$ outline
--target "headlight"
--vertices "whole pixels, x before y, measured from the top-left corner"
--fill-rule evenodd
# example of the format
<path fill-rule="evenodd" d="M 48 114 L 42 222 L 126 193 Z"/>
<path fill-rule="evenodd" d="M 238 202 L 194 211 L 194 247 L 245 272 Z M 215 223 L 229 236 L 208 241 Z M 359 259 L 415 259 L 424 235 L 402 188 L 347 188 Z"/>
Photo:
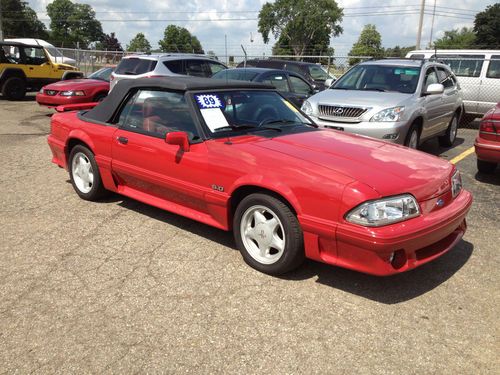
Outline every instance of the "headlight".
<path fill-rule="evenodd" d="M 452 194 L 453 198 L 457 196 L 461 190 L 462 188 L 462 182 L 460 172 L 457 170 L 456 170 L 452 177 L 451 181 L 452 185 Z"/>
<path fill-rule="evenodd" d="M 306 115 L 311 116 L 313 112 L 312 106 L 308 100 L 305 100 L 302 105 L 301 108 L 301 109 Z"/>
<path fill-rule="evenodd" d="M 43 94 L 44 90 L 43 86 L 39 91 L 40 94 Z"/>
<path fill-rule="evenodd" d="M 370 120 L 372 122 L 393 122 L 400 121 L 402 118 L 404 111 L 405 106 L 401 106 L 397 107 L 394 107 L 385 109 L 379 112 L 373 116 Z"/>
<path fill-rule="evenodd" d="M 408 194 L 366 202 L 358 206 L 349 212 L 346 216 L 347 221 L 360 225 L 373 227 L 385 225 L 406 220 L 418 216 L 420 213 L 418 204 L 413 196 Z"/>
<path fill-rule="evenodd" d="M 85 96 L 85 92 L 80 90 L 75 91 L 71 90 L 72 91 L 64 91 L 60 92 L 60 95 L 63 96 Z"/>

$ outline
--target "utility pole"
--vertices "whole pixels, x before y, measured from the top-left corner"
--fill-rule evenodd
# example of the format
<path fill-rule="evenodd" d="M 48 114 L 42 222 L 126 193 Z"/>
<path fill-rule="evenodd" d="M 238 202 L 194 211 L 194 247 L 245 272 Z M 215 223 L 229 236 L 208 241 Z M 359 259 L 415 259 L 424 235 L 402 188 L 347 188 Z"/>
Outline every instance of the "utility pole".
<path fill-rule="evenodd" d="M 3 35 L 2 20 L 2 11 L 1 0 L 0 2 L 0 41 L 3 41 L 4 37 Z"/>
<path fill-rule="evenodd" d="M 424 12 L 425 4 L 425 0 L 422 0 L 421 3 L 420 13 L 418 30 L 417 35 L 416 45 L 416 49 L 419 50 L 420 48 L 421 38 L 422 32 L 422 28 Z"/>

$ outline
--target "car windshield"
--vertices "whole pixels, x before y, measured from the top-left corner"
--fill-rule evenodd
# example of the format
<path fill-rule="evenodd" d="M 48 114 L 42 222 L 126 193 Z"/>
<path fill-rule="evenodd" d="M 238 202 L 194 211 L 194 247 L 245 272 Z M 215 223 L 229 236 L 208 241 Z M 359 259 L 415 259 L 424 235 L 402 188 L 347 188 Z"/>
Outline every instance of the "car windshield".
<path fill-rule="evenodd" d="M 256 77 L 258 73 L 250 71 L 243 69 L 227 69 L 218 72 L 212 76 L 213 79 L 232 80 L 251 81 Z"/>
<path fill-rule="evenodd" d="M 307 67 L 311 76 L 315 81 L 325 81 L 328 79 L 332 78 L 323 68 L 319 66 L 312 65 Z"/>
<path fill-rule="evenodd" d="M 110 80 L 110 76 L 114 68 L 112 67 L 105 67 L 95 72 L 88 76 L 89 79 L 94 79 L 101 80 L 109 82 Z"/>
<path fill-rule="evenodd" d="M 302 115 L 298 109 L 276 92 L 255 90 L 226 91 L 208 92 L 194 94 L 194 99 L 206 124 L 212 133 L 237 132 L 250 132 L 264 130 L 275 130 L 279 132 L 300 126 L 315 127 L 307 118 Z"/>
<path fill-rule="evenodd" d="M 420 72 L 420 67 L 395 66 L 377 65 L 372 65 L 365 64 L 356 66 L 334 83 L 330 89 L 352 90 L 373 91 L 382 91 L 380 92 L 390 91 L 404 93 L 414 93 L 418 83 Z"/>

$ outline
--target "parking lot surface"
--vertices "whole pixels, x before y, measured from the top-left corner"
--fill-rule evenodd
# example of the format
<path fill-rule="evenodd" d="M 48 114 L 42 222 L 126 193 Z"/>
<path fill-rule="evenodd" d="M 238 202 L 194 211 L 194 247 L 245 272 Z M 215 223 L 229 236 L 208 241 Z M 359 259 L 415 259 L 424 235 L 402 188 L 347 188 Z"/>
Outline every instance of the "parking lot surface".
<path fill-rule="evenodd" d="M 24 102 L 10 102 L 0 99 L 0 156 L 2 164 L 0 178 L 0 373 L 131 373 L 400 374 L 498 374 L 500 370 L 499 352 L 500 248 L 500 169 L 493 177 L 477 175 L 474 153 L 458 161 L 465 188 L 473 192 L 475 201 L 468 217 L 468 232 L 456 248 L 439 259 L 411 272 L 387 278 L 374 277 L 309 261 L 298 270 L 281 278 L 267 276 L 252 269 L 243 262 L 230 234 L 117 195 L 105 201 L 93 203 L 79 199 L 71 186 L 67 172 L 51 163 L 51 154 L 46 141 L 52 110 L 38 107 L 31 96 Z M 456 146 L 449 149 L 438 148 L 437 141 L 426 142 L 421 150 L 452 160 L 472 147 L 477 129 L 459 129 Z"/>

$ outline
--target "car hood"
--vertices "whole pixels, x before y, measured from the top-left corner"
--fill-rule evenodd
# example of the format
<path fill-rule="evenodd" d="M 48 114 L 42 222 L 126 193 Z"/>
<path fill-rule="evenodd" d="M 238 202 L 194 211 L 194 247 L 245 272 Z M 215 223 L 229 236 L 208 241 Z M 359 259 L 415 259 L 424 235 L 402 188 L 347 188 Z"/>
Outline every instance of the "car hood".
<path fill-rule="evenodd" d="M 100 80 L 90 79 L 73 79 L 61 81 L 44 86 L 45 89 L 62 91 L 65 90 L 75 90 L 84 89 L 88 87 L 95 87 L 96 85 L 109 86 L 109 82 L 104 81 Z"/>
<path fill-rule="evenodd" d="M 343 133 L 331 130 L 321 130 L 312 132 L 281 136 L 255 143 L 254 146 L 284 154 L 290 157 L 324 167 L 350 177 L 373 188 L 382 196 L 389 196 L 404 193 L 411 193 L 420 201 L 430 199 L 442 194 L 451 188 L 450 177 L 454 167 L 443 159 L 401 146 L 361 136 Z"/>
<path fill-rule="evenodd" d="M 308 100 L 321 104 L 353 105 L 357 106 L 370 107 L 372 108 L 376 106 L 381 107 L 389 107 L 396 106 L 406 99 L 412 96 L 412 94 L 407 94 L 396 92 L 383 92 L 373 91 L 351 90 L 341 90 L 327 89 L 313 96 Z"/>

